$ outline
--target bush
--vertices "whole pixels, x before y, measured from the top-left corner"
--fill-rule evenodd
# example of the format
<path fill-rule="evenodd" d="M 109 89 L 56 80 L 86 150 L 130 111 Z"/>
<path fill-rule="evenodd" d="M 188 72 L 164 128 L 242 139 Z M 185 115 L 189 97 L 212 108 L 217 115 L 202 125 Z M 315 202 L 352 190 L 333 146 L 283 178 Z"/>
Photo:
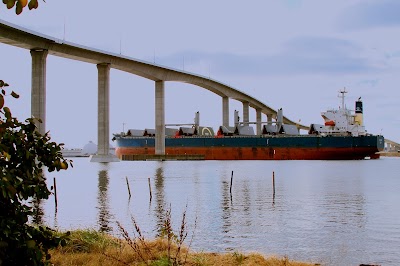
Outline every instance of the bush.
<path fill-rule="evenodd" d="M 19 97 L 15 92 L 5 93 L 8 85 L 0 79 L 0 189 L 0 265 L 45 265 L 49 258 L 48 249 L 62 243 L 62 237 L 55 236 L 49 228 L 41 226 L 34 226 L 29 224 L 29 218 L 33 216 L 32 200 L 48 199 L 51 192 L 47 187 L 44 172 L 45 167 L 50 172 L 68 168 L 68 163 L 72 166 L 71 161 L 66 160 L 62 157 L 61 150 L 63 144 L 59 144 L 50 141 L 49 133 L 42 135 L 37 132 L 35 124 L 42 121 L 31 117 L 22 122 L 12 116 L 10 109 L 4 105 L 6 96 Z"/>

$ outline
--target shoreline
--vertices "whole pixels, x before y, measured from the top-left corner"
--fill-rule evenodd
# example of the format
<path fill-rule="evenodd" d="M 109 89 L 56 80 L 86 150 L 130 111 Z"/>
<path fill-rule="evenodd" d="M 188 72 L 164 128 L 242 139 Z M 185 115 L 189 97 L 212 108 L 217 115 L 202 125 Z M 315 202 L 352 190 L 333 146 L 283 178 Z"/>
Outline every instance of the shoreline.
<path fill-rule="evenodd" d="M 108 234 L 89 229 L 79 230 L 71 231 L 67 239 L 67 245 L 50 250 L 51 257 L 50 262 L 55 266 L 78 265 L 95 265 L 112 266 L 119 265 L 195 265 L 199 266 L 214 265 L 245 265 L 252 266 L 261 265 L 276 266 L 280 265 L 303 266 L 315 266 L 322 265 L 319 263 L 301 262 L 292 260 L 287 257 L 265 256 L 259 253 L 244 253 L 237 251 L 226 253 L 204 252 L 194 252 L 180 241 L 182 234 L 166 236 L 148 240 L 141 236 L 133 238 L 129 237 L 126 232 L 122 231 L 123 239 L 117 238 Z"/>
<path fill-rule="evenodd" d="M 400 157 L 400 152 L 379 152 L 380 156 L 387 157 Z"/>

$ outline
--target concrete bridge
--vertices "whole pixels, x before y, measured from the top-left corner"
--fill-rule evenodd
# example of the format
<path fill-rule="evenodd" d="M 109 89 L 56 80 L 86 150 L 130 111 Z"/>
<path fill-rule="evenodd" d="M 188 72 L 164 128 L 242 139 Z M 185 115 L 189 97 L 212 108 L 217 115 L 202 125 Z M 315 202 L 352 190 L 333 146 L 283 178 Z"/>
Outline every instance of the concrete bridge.
<path fill-rule="evenodd" d="M 38 125 L 38 131 L 43 134 L 46 132 L 46 59 L 48 55 L 52 55 L 84 62 L 95 64 L 98 70 L 98 154 L 92 157 L 92 161 L 103 162 L 116 160 L 108 154 L 110 137 L 109 126 L 109 115 L 110 67 L 155 81 L 155 104 L 156 154 L 165 154 L 165 101 L 164 86 L 167 81 L 183 82 L 199 86 L 220 96 L 222 100 L 222 122 L 223 126 L 229 126 L 229 100 L 233 99 L 243 103 L 243 123 L 249 123 L 249 107 L 256 109 L 256 134 L 261 134 L 262 113 L 267 116 L 267 121 L 271 121 L 277 116 L 277 111 L 245 93 L 212 79 L 191 73 L 162 66 L 128 57 L 83 46 L 41 34 L 5 21 L 0 20 L 0 42 L 6 44 L 29 50 L 32 58 L 32 81 L 31 104 L 31 115 L 40 119 L 44 122 Z M 283 123 L 296 125 L 301 129 L 308 130 L 307 126 L 297 124 L 284 116 Z"/>

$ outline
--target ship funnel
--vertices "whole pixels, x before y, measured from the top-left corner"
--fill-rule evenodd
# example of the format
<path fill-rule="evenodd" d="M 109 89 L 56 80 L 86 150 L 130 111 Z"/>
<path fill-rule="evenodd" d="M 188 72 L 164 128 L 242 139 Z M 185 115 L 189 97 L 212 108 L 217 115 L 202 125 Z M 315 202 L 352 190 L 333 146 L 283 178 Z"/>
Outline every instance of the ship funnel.
<path fill-rule="evenodd" d="M 363 104 L 360 97 L 355 103 L 355 121 L 354 119 L 355 124 L 362 126 L 363 124 Z"/>
<path fill-rule="evenodd" d="M 283 111 L 281 107 L 279 110 L 278 108 L 277 115 L 277 124 L 279 128 L 283 123 Z"/>
<path fill-rule="evenodd" d="M 195 114 L 194 123 L 196 128 L 198 128 L 200 124 L 200 115 L 198 110 Z"/>
<path fill-rule="evenodd" d="M 239 124 L 240 120 L 239 114 L 239 111 L 235 110 L 234 113 L 234 125 L 236 128 Z"/>

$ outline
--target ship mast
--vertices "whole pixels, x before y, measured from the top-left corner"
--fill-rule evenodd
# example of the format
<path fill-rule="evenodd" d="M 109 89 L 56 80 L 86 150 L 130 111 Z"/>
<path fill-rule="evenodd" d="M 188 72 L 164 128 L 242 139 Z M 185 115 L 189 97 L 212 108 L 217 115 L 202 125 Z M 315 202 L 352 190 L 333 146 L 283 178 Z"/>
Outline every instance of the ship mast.
<path fill-rule="evenodd" d="M 338 92 L 342 94 L 339 96 L 342 100 L 342 108 L 344 111 L 345 107 L 345 99 L 344 101 L 345 97 L 345 93 L 347 93 L 346 88 L 345 88 L 342 90 Z"/>

